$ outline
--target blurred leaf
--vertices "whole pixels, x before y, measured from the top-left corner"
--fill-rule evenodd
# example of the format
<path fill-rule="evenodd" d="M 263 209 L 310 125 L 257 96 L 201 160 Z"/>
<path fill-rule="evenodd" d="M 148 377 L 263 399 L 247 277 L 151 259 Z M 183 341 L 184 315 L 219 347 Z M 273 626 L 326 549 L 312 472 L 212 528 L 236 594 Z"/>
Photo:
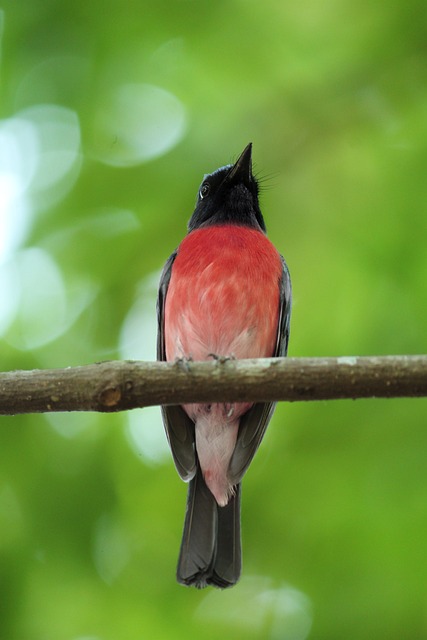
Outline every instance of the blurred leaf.
<path fill-rule="evenodd" d="M 415 353 L 426 352 L 427 126 L 426 6 L 414 0 L 384 4 L 325 2 L 194 2 L 31 2 L 5 3 L 0 13 L 0 348 L 2 369 L 67 366 L 120 357 L 155 357 L 155 289 L 160 268 L 184 235 L 201 176 L 233 160 L 250 140 L 254 143 L 255 170 L 266 178 L 261 203 L 271 238 L 289 262 L 295 291 L 289 354 L 296 356 Z M 175 568 L 184 513 L 186 487 L 180 482 L 166 453 L 158 412 L 141 411 L 127 416 L 79 415 L 3 417 L 0 432 L 0 637 L 11 640 L 217 637 L 332 638 L 416 638 L 425 637 L 427 494 L 425 400 L 368 401 L 281 405 L 243 485 L 243 579 L 232 592 L 189 591 L 175 584 Z"/>

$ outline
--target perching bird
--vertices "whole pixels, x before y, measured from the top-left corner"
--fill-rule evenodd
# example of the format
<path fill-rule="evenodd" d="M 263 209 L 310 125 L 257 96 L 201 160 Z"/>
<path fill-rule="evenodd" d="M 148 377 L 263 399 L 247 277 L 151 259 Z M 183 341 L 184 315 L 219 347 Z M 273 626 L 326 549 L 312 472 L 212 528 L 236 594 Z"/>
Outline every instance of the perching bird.
<path fill-rule="evenodd" d="M 205 176 L 199 190 L 195 209 L 188 225 L 188 234 L 167 261 L 161 277 L 158 299 L 158 360 L 207 360 L 213 358 L 255 358 L 287 355 L 291 306 L 291 281 L 286 263 L 266 236 L 266 230 L 258 199 L 259 186 L 252 172 L 251 143 L 234 163 Z M 261 441 L 276 404 L 246 402 L 201 404 L 162 407 L 163 420 L 176 467 L 181 478 L 189 484 L 184 530 L 177 570 L 177 582 L 201 588 L 211 584 L 222 589 L 234 585 L 239 578 L 241 569 L 240 510 L 240 483 Z"/>

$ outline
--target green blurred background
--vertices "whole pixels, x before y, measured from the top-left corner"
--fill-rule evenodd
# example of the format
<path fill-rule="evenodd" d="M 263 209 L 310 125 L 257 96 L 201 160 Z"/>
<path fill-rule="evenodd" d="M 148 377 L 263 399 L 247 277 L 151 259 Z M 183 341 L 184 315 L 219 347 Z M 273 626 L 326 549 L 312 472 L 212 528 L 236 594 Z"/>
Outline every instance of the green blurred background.
<path fill-rule="evenodd" d="M 262 206 L 270 237 L 288 260 L 295 290 L 289 354 L 293 356 L 411 354 L 426 351 L 427 193 L 427 4 L 410 0 L 385 3 L 301 0 L 160 1 L 154 2 L 20 0 L 3 4 L 0 16 L 0 370 L 63 367 L 110 359 L 155 357 L 155 302 L 159 271 L 184 234 L 202 175 L 234 160 L 249 141 L 254 143 L 255 170 L 263 178 Z M 302 639 L 427 638 L 427 405 L 425 399 L 281 404 L 243 485 L 243 579 L 234 589 L 223 592 L 188 590 L 174 583 L 187 488 L 175 474 L 157 408 L 120 415 L 60 414 L 0 418 L 0 640 L 135 640 L 145 638 L 247 638 Z"/>

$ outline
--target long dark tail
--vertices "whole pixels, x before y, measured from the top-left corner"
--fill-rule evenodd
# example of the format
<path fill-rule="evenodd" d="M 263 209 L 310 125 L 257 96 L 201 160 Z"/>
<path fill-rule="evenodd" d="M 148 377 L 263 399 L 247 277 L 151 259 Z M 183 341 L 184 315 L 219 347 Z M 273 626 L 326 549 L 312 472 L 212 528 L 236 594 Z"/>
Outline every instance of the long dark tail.
<path fill-rule="evenodd" d="M 190 482 L 189 486 L 183 536 L 177 568 L 177 579 L 179 583 L 200 588 L 212 585 L 223 589 L 234 585 L 240 577 L 241 567 L 240 508 L 240 483 L 235 488 L 235 494 L 226 507 L 219 507 L 205 483 L 199 467 L 196 474 Z"/>

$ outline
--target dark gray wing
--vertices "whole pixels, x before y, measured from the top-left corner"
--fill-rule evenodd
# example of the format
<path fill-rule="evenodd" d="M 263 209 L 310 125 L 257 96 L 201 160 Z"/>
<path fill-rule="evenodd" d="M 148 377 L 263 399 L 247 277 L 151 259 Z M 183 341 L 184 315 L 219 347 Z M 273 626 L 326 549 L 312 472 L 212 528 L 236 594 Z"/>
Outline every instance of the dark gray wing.
<path fill-rule="evenodd" d="M 280 308 L 279 327 L 276 346 L 275 357 L 285 357 L 287 354 L 290 330 L 290 323 L 292 300 L 292 290 L 289 270 L 283 256 L 280 256 L 282 263 L 282 277 L 280 283 Z"/>
<path fill-rule="evenodd" d="M 257 403 L 241 418 L 236 445 L 229 467 L 229 479 L 234 484 L 240 482 L 260 444 L 275 408 L 276 403 Z M 274 357 L 286 357 L 289 337 L 292 294 L 289 270 L 283 257 L 281 255 L 282 265 L 282 275 L 279 285 L 280 291 L 278 333 Z"/>
<path fill-rule="evenodd" d="M 188 481 L 192 479 L 196 472 L 195 435 L 193 422 L 179 405 L 161 406 L 162 415 L 166 433 L 176 467 L 179 474 L 184 481 Z M 173 265 L 176 255 L 176 250 L 170 257 L 166 263 L 161 276 L 157 302 L 158 333 L 157 344 L 157 359 L 161 361 L 166 361 L 164 330 L 164 314 L 165 302 Z"/>

